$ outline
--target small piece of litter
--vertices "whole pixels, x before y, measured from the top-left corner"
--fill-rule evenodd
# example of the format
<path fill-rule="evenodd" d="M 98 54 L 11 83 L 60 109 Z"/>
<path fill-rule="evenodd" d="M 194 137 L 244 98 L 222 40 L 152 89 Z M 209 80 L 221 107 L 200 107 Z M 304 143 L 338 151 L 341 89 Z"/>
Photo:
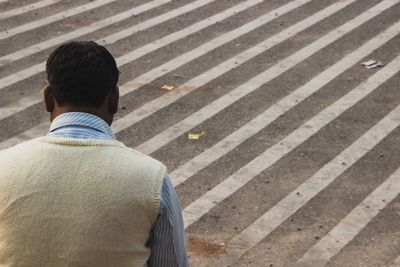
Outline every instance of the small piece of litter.
<path fill-rule="evenodd" d="M 371 60 L 366 61 L 361 63 L 361 65 L 366 67 L 374 64 L 378 61 L 374 60 L 371 59 Z"/>
<path fill-rule="evenodd" d="M 368 69 L 372 69 L 384 66 L 384 64 L 380 61 L 374 60 L 372 59 L 361 63 L 361 65 Z"/>
<path fill-rule="evenodd" d="M 169 91 L 174 89 L 175 87 L 171 85 L 165 85 L 161 87 L 161 88 Z"/>
<path fill-rule="evenodd" d="M 202 132 L 197 134 L 191 133 L 188 134 L 188 139 L 191 140 L 199 140 L 200 138 L 201 137 L 205 135 L 205 132 Z"/>
<path fill-rule="evenodd" d="M 376 62 L 375 64 L 365 67 L 368 69 L 372 69 L 385 66 L 381 61 Z"/>

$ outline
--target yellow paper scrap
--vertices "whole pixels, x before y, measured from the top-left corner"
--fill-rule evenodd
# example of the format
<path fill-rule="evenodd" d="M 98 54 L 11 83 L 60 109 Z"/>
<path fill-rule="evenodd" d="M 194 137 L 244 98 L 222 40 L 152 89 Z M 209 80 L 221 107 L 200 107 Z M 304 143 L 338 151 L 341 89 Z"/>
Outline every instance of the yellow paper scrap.
<path fill-rule="evenodd" d="M 202 132 L 197 134 L 191 133 L 188 134 L 188 139 L 191 140 L 199 140 L 200 138 L 201 137 L 205 135 L 205 132 Z"/>
<path fill-rule="evenodd" d="M 166 85 L 162 86 L 162 89 L 168 90 L 169 91 L 174 89 L 175 87 L 171 85 Z"/>

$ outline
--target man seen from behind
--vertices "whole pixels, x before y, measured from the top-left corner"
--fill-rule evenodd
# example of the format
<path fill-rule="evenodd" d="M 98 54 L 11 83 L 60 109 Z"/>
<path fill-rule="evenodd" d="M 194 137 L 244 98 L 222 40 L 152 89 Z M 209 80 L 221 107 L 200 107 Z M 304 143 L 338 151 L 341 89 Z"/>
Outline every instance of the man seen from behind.
<path fill-rule="evenodd" d="M 49 84 L 44 91 L 45 106 L 50 115 L 51 126 L 47 135 L 23 143 L 0 152 L 0 267 L 60 267 L 64 266 L 79 267 L 119 267 L 148 266 L 179 267 L 188 265 L 181 211 L 175 190 L 163 164 L 128 147 L 116 140 L 110 126 L 118 109 L 119 91 L 117 85 L 119 73 L 114 58 L 104 47 L 92 42 L 70 42 L 59 47 L 51 54 L 47 62 L 46 69 Z"/>

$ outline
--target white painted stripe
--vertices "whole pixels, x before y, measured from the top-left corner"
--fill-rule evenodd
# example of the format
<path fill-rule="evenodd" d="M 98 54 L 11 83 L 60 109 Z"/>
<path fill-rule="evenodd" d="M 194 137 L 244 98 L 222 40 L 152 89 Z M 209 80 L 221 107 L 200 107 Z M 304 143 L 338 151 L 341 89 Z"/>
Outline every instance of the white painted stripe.
<path fill-rule="evenodd" d="M 382 210 L 400 193 L 400 167 L 386 180 L 370 194 L 326 235 L 321 240 L 305 253 L 298 263 L 303 266 L 323 266 L 361 232 L 362 229 Z M 387 124 L 394 125 L 400 125 L 400 108 L 397 112 Z M 383 130 L 381 134 L 377 132 L 373 135 L 376 137 L 382 138 Z M 386 125 L 382 124 L 378 126 L 382 129 L 385 129 Z M 363 147 L 358 147 L 359 150 L 364 149 Z M 362 145 L 369 145 L 369 143 L 365 143 Z"/>
<path fill-rule="evenodd" d="M 0 108 L 0 120 L 2 120 L 19 112 L 43 101 L 43 90 L 34 93 L 21 98 L 14 102 L 12 102 L 1 107 Z"/>
<path fill-rule="evenodd" d="M 347 169 L 356 162 L 384 138 L 400 124 L 400 104 L 396 109 L 391 112 L 350 146 L 323 167 L 310 178 L 293 191 L 238 235 L 229 241 L 227 245 L 228 249 L 227 258 L 222 259 L 222 261 L 233 261 L 238 258 L 261 241 L 287 219 L 325 188 Z M 318 264 L 310 266 L 324 266 Z M 346 166 L 341 163 L 346 161 Z"/>
<path fill-rule="evenodd" d="M 154 0 L 138 6 L 137 6 L 118 14 L 90 24 L 90 25 L 85 26 L 71 32 L 66 33 L 22 49 L 4 56 L 0 57 L 0 67 L 15 61 L 34 54 L 42 51 L 46 49 L 63 43 L 68 41 L 96 31 L 124 20 L 142 13 L 172 1 L 173 0 Z M 44 71 L 45 62 L 43 62 L 35 65 L 39 72 Z M 139 26 L 143 31 L 143 27 L 146 25 L 147 21 L 145 21 L 136 26 Z M 101 40 L 97 40 L 98 43 Z"/>
<path fill-rule="evenodd" d="M 48 122 L 44 123 L 42 123 L 35 127 L 27 131 L 13 137 L 1 143 L 0 144 L 0 150 L 10 147 L 10 146 L 18 144 L 22 142 L 33 138 L 34 137 L 42 136 L 46 134 L 49 131 L 50 123 Z"/>
<path fill-rule="evenodd" d="M 33 76 L 40 73 L 45 70 L 45 61 L 15 73 L 8 76 L 0 79 L 0 91 L 8 86 L 9 86 L 16 83 Z"/>
<path fill-rule="evenodd" d="M 398 256 L 395 260 L 391 266 L 392 267 L 400 267 L 400 256 Z"/>
<path fill-rule="evenodd" d="M 134 50 L 116 59 L 116 60 L 119 65 L 123 65 L 133 61 L 147 54 L 165 46 L 181 39 L 212 25 L 222 21 L 243 11 L 258 4 L 263 2 L 263 0 L 248 0 L 248 1 L 241 3 L 223 11 L 217 14 L 191 25 L 183 29 L 178 31 L 156 40 L 151 43 Z M 296 7 L 299 5 L 295 5 Z"/>
<path fill-rule="evenodd" d="M 280 39 L 284 38 L 285 36 L 294 35 L 293 33 L 291 28 L 295 28 L 293 31 L 300 31 L 304 28 L 298 29 L 294 26 L 299 25 L 305 28 L 305 22 L 311 23 L 309 20 L 323 19 L 328 15 L 328 14 L 323 12 L 329 11 L 329 14 L 331 14 L 338 10 L 355 1 L 347 1 L 345 5 L 334 4 L 317 13 L 305 20 L 296 24 L 284 31 L 268 39 L 257 46 L 258 47 L 265 47 L 266 50 L 270 46 L 278 43 Z M 113 127 L 116 132 L 118 132 L 148 116 L 153 112 L 160 108 L 160 103 L 157 98 L 153 101 L 148 103 L 141 108 L 114 122 Z M 240 54 L 236 57 L 227 61 L 230 62 L 232 67 L 227 66 L 223 68 L 224 72 L 230 69 L 234 66 L 237 66 L 242 63 L 247 51 L 254 49 L 254 47 Z M 16 144 L 21 138 L 15 137 L 16 138 L 11 138 L 1 143 L 0 148 L 4 148 Z M 188 92 L 186 91 L 178 93 L 167 94 L 163 97 L 166 97 L 165 106 L 169 101 L 174 102 L 174 95 L 181 95 L 177 97 L 181 97 Z M 134 84 L 133 89 L 137 89 L 145 82 L 141 83 L 142 75 L 139 78 L 127 83 L 129 85 L 130 83 Z M 33 130 L 31 135 L 29 130 L 22 134 L 25 137 L 36 137 L 37 131 Z M 174 61 L 170 61 L 155 70 L 159 72 L 168 67 L 169 64 L 173 65 Z M 382 8 L 380 4 L 369 10 L 376 10 Z M 352 22 L 350 25 L 347 23 L 342 26 L 353 26 L 358 23 Z M 188 57 L 185 54 L 180 57 L 183 60 Z M 182 86 L 190 86 L 192 80 Z M 128 92 L 121 90 L 122 96 Z M 269 12 L 275 16 L 276 11 Z M 197 76 L 200 77 L 205 77 L 209 74 Z M 358 17 L 365 19 L 363 14 Z M 336 6 L 339 9 L 330 9 Z M 42 124 L 36 127 L 41 127 L 44 125 Z M 224 35 L 220 37 L 226 39 Z M 281 14 L 284 11 L 280 10 Z M 269 41 L 273 44 L 268 44 Z M 258 53 L 262 53 L 259 50 Z M 148 111 L 145 110 L 147 107 Z M 149 74 L 147 73 L 143 75 Z"/>
<path fill-rule="evenodd" d="M 237 67 L 273 47 L 286 40 L 305 29 L 313 25 L 340 10 L 356 0 L 351 0 L 345 2 L 335 3 L 290 27 L 235 56 L 188 81 L 173 91 L 165 94 L 147 103 L 138 109 L 129 113 L 114 123 L 113 128 L 117 131 L 121 131 L 144 119 L 160 109 L 169 105 L 184 96 L 221 75 Z M 210 50 L 209 45 L 214 46 L 215 42 L 205 44 L 194 50 L 166 63 L 151 71 L 142 75 L 128 83 L 129 88 L 124 89 L 124 93 L 131 92 L 141 87 L 141 84 L 147 83 L 180 66 L 204 54 Z M 349 29 L 361 24 L 369 18 L 378 15 L 373 12 L 365 12 L 369 15 L 361 15 L 354 19 L 350 22 L 345 24 Z M 228 33 L 216 39 L 222 44 L 237 37 L 236 30 L 242 31 L 244 27 L 246 34 L 249 23 L 234 31 L 235 37 Z M 336 31 L 328 37 L 333 38 L 338 36 L 342 36 L 350 30 L 340 27 L 342 32 Z M 269 12 L 267 16 L 275 16 L 275 12 Z M 377 13 L 379 8 L 373 8 Z M 390 7 L 394 4 L 390 2 Z M 384 5 L 379 4 L 380 8 Z"/>
<path fill-rule="evenodd" d="M 22 33 L 56 22 L 76 15 L 105 5 L 117 1 L 115 0 L 97 0 L 84 5 L 83 5 L 66 10 L 44 18 L 31 22 L 6 30 L 0 32 L 0 40 L 6 39 L 16 35 Z"/>
<path fill-rule="evenodd" d="M 166 63 L 155 69 L 144 74 L 120 87 L 120 92 L 122 96 L 135 90 L 142 86 L 142 85 L 158 78 L 165 74 L 165 69 L 169 68 L 170 71 L 181 66 L 202 55 L 256 28 L 261 26 L 278 17 L 312 0 L 303 0 L 301 1 L 292 2 L 272 11 L 267 14 L 256 19 L 209 42 Z M 0 120 L 12 115 L 42 101 L 42 91 L 20 99 L 10 104 L 0 108 Z M 135 50 L 127 54 L 116 59 L 120 66 L 158 48 L 173 40 L 167 40 L 171 37 L 167 36 L 157 41 L 152 49 L 146 45 Z M 32 76 L 32 67 L 21 72 L 16 73 L 0 80 L 1 89 L 20 80 L 20 79 Z M 275 39 L 271 38 L 266 41 L 270 42 L 277 42 L 281 39 L 294 34 L 292 31 L 283 33 L 288 35 L 283 35 L 275 36 Z M 260 49 L 256 49 L 256 52 L 260 53 Z M 238 60 L 237 57 L 230 61 Z M 301 31 L 297 29 L 296 33 Z"/>
<path fill-rule="evenodd" d="M 147 21 L 149 25 L 154 26 L 170 19 L 191 11 L 198 8 L 215 1 L 216 0 L 200 0 L 193 2 L 164 14 L 157 17 L 157 19 Z M 110 44 L 134 34 L 138 32 L 137 29 L 130 27 L 127 28 L 114 34 L 112 34 L 106 37 L 101 39 L 101 42 Z M 146 24 L 145 29 L 150 28 Z"/>
<path fill-rule="evenodd" d="M 127 63 L 143 56 L 162 47 L 200 30 L 229 17 L 234 15 L 239 12 L 244 10 L 263 1 L 264 0 L 250 0 L 237 5 L 213 16 L 198 22 L 186 28 L 168 35 L 151 43 L 134 50 L 116 59 L 118 67 Z M 43 93 L 41 90 L 40 92 L 29 95 L 0 108 L 0 120 L 2 120 L 33 105 L 41 102 L 43 98 Z M 147 8 L 151 7 L 149 2 Z M 154 0 L 151 4 L 154 5 Z M 42 65 L 45 65 L 43 61 Z M 155 2 L 160 2 L 156 0 Z"/>
<path fill-rule="evenodd" d="M 322 111 L 289 135 L 265 151 L 215 187 L 196 200 L 183 210 L 186 228 L 189 226 L 219 203 L 234 193 L 250 181 L 257 175 L 271 166 L 309 138 L 348 109 L 354 105 L 394 75 L 400 70 L 400 55 L 384 68 L 370 77 L 364 82 L 324 110 Z M 276 222 L 288 217 L 289 212 L 285 215 L 278 215 L 283 209 L 279 206 L 273 210 L 274 215 L 267 218 L 271 218 Z M 242 132 L 253 127 L 255 122 L 251 121 L 240 129 Z M 247 242 L 257 242 L 264 237 L 260 234 L 257 238 L 252 236 Z M 212 156 L 213 148 L 210 148 L 208 153 Z M 295 192 L 304 192 L 299 188 Z M 297 204 L 299 199 L 295 198 Z M 382 130 L 387 130 L 390 128 L 386 128 Z M 225 140 L 219 142 L 224 142 Z"/>
<path fill-rule="evenodd" d="M 195 49 L 184 54 L 156 68 L 119 87 L 122 95 L 129 93 L 137 89 L 146 83 L 148 83 L 160 77 L 166 73 L 183 65 L 198 57 L 207 53 L 226 43 L 235 39 L 269 22 L 306 3 L 312 0 L 300 0 L 291 2 L 264 15 L 242 26 L 212 40 L 200 46 Z M 39 64 L 16 73 L 1 79 L 0 80 L 0 90 L 21 80 L 32 76 L 41 72 L 44 68 L 45 61 L 42 64 L 41 70 L 37 69 Z M 122 56 L 116 59 L 117 62 L 124 64 L 137 58 L 133 52 L 126 55 L 127 57 Z M 145 48 L 137 48 L 137 53 L 151 52 Z M 35 98 L 31 105 L 41 102 L 42 98 Z M 290 31 L 284 31 L 289 35 L 294 35 L 294 33 Z M 30 102 L 28 101 L 23 100 L 26 106 L 19 106 L 27 108 L 26 104 Z M 8 112 L 2 109 L 0 115 Z M 275 40 L 271 39 L 270 41 L 277 41 L 277 36 Z M 15 106 L 16 103 L 10 105 Z M 257 50 L 262 50 L 262 47 Z M 279 38 L 285 37 L 284 35 Z M 351 0 L 353 3 L 355 0 Z M 294 27 L 290 27 L 291 30 Z"/>
<path fill-rule="evenodd" d="M 172 126 L 135 148 L 146 154 L 152 153 L 177 137 L 199 124 L 210 118 L 227 107 L 260 87 L 260 85 L 267 83 L 298 63 L 306 53 L 302 51 L 305 50 L 311 51 L 306 47 L 285 59 L 281 61 L 276 65 L 258 75 L 221 97 L 212 102 L 178 123 Z M 257 124 L 260 126 L 259 130 L 266 127 L 268 124 L 287 111 L 330 82 L 337 76 L 343 73 L 357 62 L 361 60 L 369 54 L 393 38 L 400 33 L 400 21 L 389 28 L 369 41 L 353 52 L 348 55 L 320 74 L 269 108 L 266 115 L 263 120 L 265 124 Z M 235 139 L 235 141 L 224 147 L 227 151 L 235 145 L 237 145 L 245 140 L 239 139 Z M 201 164 L 194 164 L 199 168 L 211 160 L 209 157 L 208 160 L 200 160 Z M 171 175 L 179 177 L 188 177 L 188 173 L 177 173 Z M 240 136 L 248 139 L 251 136 Z"/>
<path fill-rule="evenodd" d="M 269 13 L 246 24 L 241 27 L 214 39 L 214 45 L 205 44 L 192 51 L 196 53 L 195 58 L 200 55 L 212 50 L 221 45 L 240 36 L 241 35 L 248 32 L 252 29 L 256 28 L 256 24 L 260 26 L 292 10 L 312 0 L 303 0 L 301 1 L 297 1 L 291 2 L 281 7 L 270 12 Z M 45 128 L 48 127 L 48 122 L 43 122 L 35 127 L 0 143 L 0 149 L 3 149 L 19 143 L 19 142 L 45 134 L 46 132 Z M 23 98 L 16 102 L 20 105 L 9 105 L 4 108 L 0 108 L 0 114 L 6 114 L 9 116 L 16 112 L 21 111 L 20 106 L 28 107 L 41 102 L 43 92 L 39 92 Z M 120 86 L 120 94 L 122 96 L 142 86 L 140 80 L 142 76 L 147 77 L 147 82 L 151 82 L 153 71 L 150 71 L 136 79 L 127 83 L 125 85 Z M 176 64 L 176 68 L 188 62 L 186 62 L 191 52 L 189 52 L 176 58 L 179 61 L 176 63 L 172 60 L 155 69 L 159 76 L 153 76 L 153 80 L 162 75 L 164 66 Z M 114 131 L 119 132 L 118 127 L 124 128 L 124 124 L 117 124 L 121 119 L 113 123 Z M 128 90 L 127 86 L 134 84 L 136 86 Z M 288 35 L 294 35 L 290 32 L 284 32 Z M 276 42 L 277 39 L 267 39 Z M 321 17 L 325 17 L 327 15 L 323 13 Z M 1 79 L 0 84 L 2 84 Z"/>
<path fill-rule="evenodd" d="M 60 2 L 60 0 L 44 0 L 13 9 L 3 12 L 0 13 L 0 20 L 8 18 L 22 14 L 28 12 L 32 11 L 45 7 L 49 6 L 58 2 Z"/>
<path fill-rule="evenodd" d="M 338 62 L 330 68 L 323 72 L 314 79 L 311 80 L 288 96 L 284 98 L 276 104 L 272 106 L 248 123 L 249 127 L 243 127 L 216 144 L 212 149 L 208 149 L 195 157 L 174 171 L 170 173 L 174 184 L 176 186 L 183 182 L 191 176 L 227 153 L 259 131 L 267 126 L 277 118 L 286 112 L 298 103 L 332 80 L 336 74 L 340 74 L 340 70 L 342 67 L 344 72 L 346 68 L 345 65 L 351 66 L 362 58 L 366 54 L 359 52 L 354 52 L 344 59 Z M 381 44 L 375 39 L 362 46 L 372 50 Z M 382 35 L 381 40 L 388 40 L 396 34 L 391 27 L 388 31 Z M 390 37 L 385 35 L 389 33 Z M 268 75 L 273 75 L 273 73 L 269 73 Z M 395 24 L 396 28 L 399 24 Z M 354 58 L 354 62 L 350 60 Z"/>

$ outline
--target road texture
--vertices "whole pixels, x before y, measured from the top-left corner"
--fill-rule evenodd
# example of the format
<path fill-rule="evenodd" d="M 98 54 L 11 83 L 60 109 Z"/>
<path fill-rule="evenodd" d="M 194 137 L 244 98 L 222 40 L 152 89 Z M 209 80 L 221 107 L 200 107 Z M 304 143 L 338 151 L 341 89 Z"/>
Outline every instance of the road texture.
<path fill-rule="evenodd" d="M 46 84 L 44 63 L 51 50 L 60 44 L 72 40 L 94 40 L 106 46 L 116 58 L 121 73 L 120 86 L 121 96 L 120 111 L 113 126 L 118 138 L 125 143 L 164 162 L 168 168 L 181 200 L 185 223 L 191 266 L 400 266 L 400 41 L 400 0 L 112 0 L 0 0 L 0 149 L 46 133 L 49 124 L 42 100 L 42 90 Z M 371 59 L 383 63 L 373 69 L 360 64 Z"/>

